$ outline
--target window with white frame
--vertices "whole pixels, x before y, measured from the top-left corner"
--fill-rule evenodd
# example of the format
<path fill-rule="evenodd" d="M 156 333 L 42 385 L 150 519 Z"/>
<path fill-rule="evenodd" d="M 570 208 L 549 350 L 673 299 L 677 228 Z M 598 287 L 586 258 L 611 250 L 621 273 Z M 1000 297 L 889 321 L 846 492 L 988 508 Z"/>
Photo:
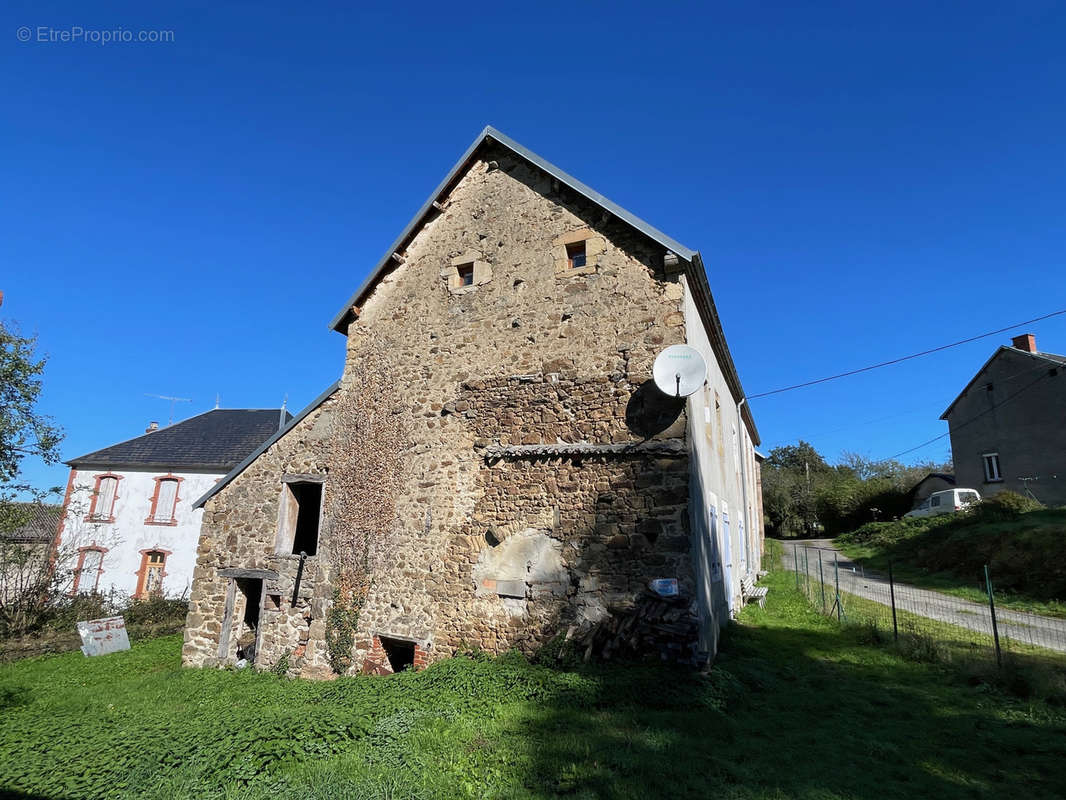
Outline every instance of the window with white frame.
<path fill-rule="evenodd" d="M 1000 468 L 999 453 L 987 453 L 982 455 L 983 464 L 986 482 L 995 482 L 1002 481 L 1002 476 Z"/>

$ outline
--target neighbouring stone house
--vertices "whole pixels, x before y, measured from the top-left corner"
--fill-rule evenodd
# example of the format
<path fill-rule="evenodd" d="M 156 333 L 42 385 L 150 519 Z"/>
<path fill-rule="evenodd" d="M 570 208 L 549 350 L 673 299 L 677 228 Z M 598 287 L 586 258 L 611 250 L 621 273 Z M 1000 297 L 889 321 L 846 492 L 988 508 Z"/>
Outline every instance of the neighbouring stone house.
<path fill-rule="evenodd" d="M 51 573 L 50 560 L 62 510 L 60 506 L 33 502 L 0 503 L 0 605 L 20 601 L 29 594 L 38 595 L 47 589 Z"/>
<path fill-rule="evenodd" d="M 700 254 L 660 232 L 499 132 L 485 128 L 330 324 L 348 339 L 344 376 L 198 501 L 205 511 L 183 651 L 185 665 L 218 666 L 246 656 L 267 667 L 287 655 L 292 672 L 312 676 L 338 671 L 385 672 L 450 656 L 465 647 L 532 652 L 561 635 L 591 655 L 652 654 L 691 663 L 707 661 L 716 651 L 719 629 L 743 601 L 742 586 L 761 568 L 762 528 L 757 432 L 721 328 Z M 665 347 L 683 342 L 697 349 L 708 365 L 705 385 L 685 400 L 666 396 L 650 381 L 654 359 Z"/>
<path fill-rule="evenodd" d="M 960 488 L 976 488 L 984 498 L 1006 490 L 1033 496 L 1044 504 L 1053 506 L 1066 504 L 1066 385 L 1062 372 L 1066 369 L 1066 356 L 1039 352 L 1033 334 L 1025 334 L 1013 338 L 1012 345 L 998 348 L 941 416 L 949 425 L 956 484 Z"/>
<path fill-rule="evenodd" d="M 63 562 L 70 561 L 73 572 L 72 593 L 112 592 L 140 599 L 153 594 L 183 595 L 190 589 L 203 510 L 193 507 L 193 501 L 217 483 L 228 472 L 293 417 L 281 409 L 215 409 L 162 428 L 152 422 L 144 435 L 68 460 L 69 474 L 56 546 Z"/>

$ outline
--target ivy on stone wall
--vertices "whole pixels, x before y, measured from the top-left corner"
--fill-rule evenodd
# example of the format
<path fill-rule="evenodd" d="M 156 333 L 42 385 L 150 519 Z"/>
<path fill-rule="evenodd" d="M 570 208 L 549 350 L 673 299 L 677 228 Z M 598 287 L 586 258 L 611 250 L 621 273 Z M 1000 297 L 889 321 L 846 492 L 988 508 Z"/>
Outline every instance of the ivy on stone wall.
<path fill-rule="evenodd" d="M 331 610 L 327 616 L 326 635 L 330 665 L 339 675 L 351 669 L 360 613 L 370 592 L 374 571 L 389 559 L 390 535 L 396 524 L 396 498 L 400 489 L 403 472 L 401 454 L 407 442 L 395 389 L 382 346 L 363 340 L 360 353 L 349 352 L 349 364 L 355 365 L 343 382 L 335 412 L 330 460 L 331 509 L 330 518 L 329 552 L 335 588 Z"/>

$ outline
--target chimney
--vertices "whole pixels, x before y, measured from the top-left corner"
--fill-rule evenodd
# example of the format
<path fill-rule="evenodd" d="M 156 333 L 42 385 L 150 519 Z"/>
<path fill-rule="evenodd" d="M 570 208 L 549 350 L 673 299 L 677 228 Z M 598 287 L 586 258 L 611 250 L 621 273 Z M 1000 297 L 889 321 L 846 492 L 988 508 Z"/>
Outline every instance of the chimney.
<path fill-rule="evenodd" d="M 1012 338 L 1012 346 L 1017 349 L 1031 353 L 1037 353 L 1034 334 L 1023 334 Z"/>
<path fill-rule="evenodd" d="M 145 428 L 145 433 L 151 433 L 157 431 L 159 426 L 157 421 L 151 421 L 146 429 Z"/>

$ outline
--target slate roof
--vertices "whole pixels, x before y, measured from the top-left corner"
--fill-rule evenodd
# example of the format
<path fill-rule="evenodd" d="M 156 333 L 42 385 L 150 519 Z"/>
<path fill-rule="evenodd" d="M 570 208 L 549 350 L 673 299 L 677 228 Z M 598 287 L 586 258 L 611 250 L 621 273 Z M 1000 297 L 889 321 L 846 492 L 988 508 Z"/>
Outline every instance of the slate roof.
<path fill-rule="evenodd" d="M 283 419 L 286 424 L 292 419 L 291 415 L 278 409 L 214 409 L 169 426 L 64 462 L 73 468 L 101 467 L 114 468 L 154 468 L 229 471 L 279 430 Z"/>
<path fill-rule="evenodd" d="M 32 543 L 48 543 L 55 539 L 62 510 L 62 506 L 37 503 L 14 503 L 0 507 L 0 539 L 11 542 Z"/>
<path fill-rule="evenodd" d="M 994 352 L 941 415 L 940 420 L 946 420 L 956 405 L 978 381 L 981 376 L 993 361 L 1004 352 L 1018 354 L 1060 366 L 1066 366 L 1066 356 L 1042 352 L 1031 352 L 1010 346 L 1001 346 Z"/>
<path fill-rule="evenodd" d="M 314 400 L 303 409 L 294 417 L 290 417 L 285 426 L 277 430 L 239 463 L 234 466 L 210 489 L 193 503 L 193 508 L 201 508 L 208 500 L 219 492 L 235 478 L 260 455 L 336 392 L 340 385 L 340 380 L 334 382 Z"/>

